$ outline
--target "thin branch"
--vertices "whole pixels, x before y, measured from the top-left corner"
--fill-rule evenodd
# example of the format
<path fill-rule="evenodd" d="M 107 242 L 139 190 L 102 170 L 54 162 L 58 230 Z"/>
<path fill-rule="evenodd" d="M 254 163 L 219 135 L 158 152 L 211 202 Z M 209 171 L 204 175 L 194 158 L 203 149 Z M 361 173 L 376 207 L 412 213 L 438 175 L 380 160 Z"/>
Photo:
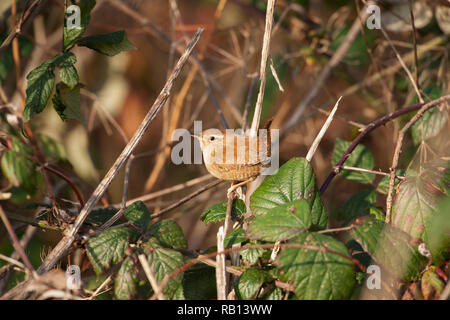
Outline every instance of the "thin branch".
<path fill-rule="evenodd" d="M 406 73 L 412 84 L 414 89 L 415 90 L 420 102 L 424 103 L 422 96 L 418 87 L 418 84 L 414 79 L 410 71 L 403 60 L 401 56 L 395 47 L 386 31 L 381 26 L 381 30 L 384 36 L 387 40 L 390 46 L 394 52 L 402 67 Z"/>
<path fill-rule="evenodd" d="M 139 260 L 147 277 L 154 292 L 156 297 L 160 300 L 166 300 L 163 293 L 158 284 L 153 272 L 152 271 L 145 255 L 143 254 L 139 254 L 138 257 Z"/>
<path fill-rule="evenodd" d="M 349 166 L 346 166 L 342 165 L 341 168 L 343 170 L 348 170 L 361 172 L 384 176 L 390 176 L 390 174 L 385 172 L 380 171 L 372 170 L 361 168 Z M 402 179 L 404 177 L 398 176 L 396 177 Z"/>
<path fill-rule="evenodd" d="M 153 219 L 161 216 L 169 211 L 173 210 L 173 209 L 178 207 L 200 194 L 207 190 L 212 188 L 221 183 L 225 181 L 222 180 L 216 180 L 197 190 L 183 198 L 166 208 L 156 213 L 151 214 L 150 217 Z"/>
<path fill-rule="evenodd" d="M 8 233 L 9 234 L 12 241 L 13 246 L 16 251 L 20 256 L 24 264 L 34 279 L 38 278 L 38 276 L 25 252 L 18 239 L 1 205 L 0 206 L 0 217 L 3 222 Z"/>
<path fill-rule="evenodd" d="M 267 5 L 264 37 L 262 49 L 260 69 L 259 75 L 260 81 L 260 85 L 254 114 L 252 122 L 250 134 L 256 136 L 259 126 L 265 89 L 267 64 L 270 50 L 270 45 L 272 32 L 274 8 L 276 0 L 268 0 Z"/>
<path fill-rule="evenodd" d="M 93 293 L 87 300 L 92 300 L 97 296 L 99 295 L 101 291 L 112 279 L 112 275 L 109 275 L 103 282 Z"/>
<path fill-rule="evenodd" d="M 400 131 L 399 134 L 390 170 L 389 189 L 386 201 L 386 223 L 390 223 L 391 221 L 392 206 L 393 196 L 393 191 L 395 179 L 395 173 L 398 163 L 404 138 L 407 132 L 412 126 L 415 123 L 422 117 L 424 113 L 433 107 L 437 106 L 445 102 L 450 100 L 450 95 L 447 95 L 440 98 L 427 103 L 423 105 L 420 109 Z"/>
<path fill-rule="evenodd" d="M 9 219 L 20 222 L 25 223 L 32 226 L 38 227 L 44 229 L 58 231 L 63 231 L 64 229 L 63 227 L 59 227 L 57 226 L 51 225 L 44 221 L 41 221 L 28 217 L 13 213 L 7 212 L 6 214 Z"/>
<path fill-rule="evenodd" d="M 50 270 L 57 262 L 68 250 L 75 239 L 75 236 L 90 212 L 109 186 L 112 181 L 129 157 L 133 152 L 147 130 L 149 126 L 165 103 L 169 96 L 174 83 L 188 59 L 194 47 L 197 43 L 204 29 L 199 29 L 195 34 L 185 51 L 178 61 L 173 71 L 153 105 L 150 109 L 137 130 L 106 175 L 97 187 L 81 211 L 73 225 L 67 229 L 65 236 L 50 253 L 43 262 L 38 270 L 41 274 Z"/>

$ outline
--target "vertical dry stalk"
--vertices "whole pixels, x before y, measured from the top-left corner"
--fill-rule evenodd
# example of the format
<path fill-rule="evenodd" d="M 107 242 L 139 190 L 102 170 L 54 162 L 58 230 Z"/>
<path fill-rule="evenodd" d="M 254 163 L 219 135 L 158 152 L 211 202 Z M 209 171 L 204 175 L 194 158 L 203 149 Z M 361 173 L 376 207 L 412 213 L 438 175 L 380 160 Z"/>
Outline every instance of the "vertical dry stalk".
<path fill-rule="evenodd" d="M 149 126 L 165 103 L 169 96 L 173 85 L 204 30 L 199 28 L 189 43 L 185 51 L 178 61 L 174 69 L 153 105 L 141 123 L 139 127 L 108 172 L 95 190 L 78 216 L 74 224 L 66 230 L 64 237 L 49 254 L 38 269 L 38 273 L 41 274 L 51 269 L 54 265 L 68 250 L 72 244 L 78 231 L 94 206 L 102 196 L 121 168 L 135 149 L 147 130 Z"/>
<path fill-rule="evenodd" d="M 276 0 L 268 0 L 266 14 L 265 28 L 261 59 L 260 70 L 259 74 L 260 80 L 260 85 L 254 114 L 252 122 L 250 134 L 256 136 L 259 126 L 263 100 L 266 81 L 266 73 L 268 58 L 270 50 L 270 45 L 272 32 L 274 8 Z"/>
<path fill-rule="evenodd" d="M 216 274 L 217 296 L 217 300 L 226 300 L 227 296 L 226 272 L 225 254 L 218 254 L 216 257 Z M 217 234 L 217 252 L 224 252 L 224 241 L 225 235 L 223 226 L 221 226 Z"/>
<path fill-rule="evenodd" d="M 162 290 L 159 286 L 153 272 L 152 271 L 145 255 L 141 253 L 138 257 L 139 260 L 150 283 L 151 286 L 158 300 L 166 300 L 164 294 L 163 296 Z"/>

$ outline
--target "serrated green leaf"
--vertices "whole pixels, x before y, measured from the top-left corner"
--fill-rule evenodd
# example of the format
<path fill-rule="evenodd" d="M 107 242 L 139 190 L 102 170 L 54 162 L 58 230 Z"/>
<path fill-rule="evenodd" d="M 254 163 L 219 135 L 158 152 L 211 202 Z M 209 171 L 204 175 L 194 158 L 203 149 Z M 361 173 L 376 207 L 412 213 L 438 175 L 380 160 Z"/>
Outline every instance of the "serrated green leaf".
<path fill-rule="evenodd" d="M 308 230 L 311 226 L 311 214 L 309 204 L 304 200 L 297 200 L 292 202 L 286 203 L 271 209 L 266 213 L 255 216 L 253 220 L 249 223 L 246 234 L 251 239 L 255 239 L 273 242 L 278 241 L 291 239 Z"/>
<path fill-rule="evenodd" d="M 434 213 L 440 198 L 446 194 L 450 188 L 450 167 L 449 162 L 444 162 L 442 166 L 435 162 L 426 166 L 425 165 L 418 176 L 408 176 L 398 185 L 398 192 L 395 199 L 392 211 L 392 219 L 393 225 L 406 232 L 415 238 L 420 238 L 425 239 L 429 237 L 429 230 L 426 222 Z"/>
<path fill-rule="evenodd" d="M 61 79 L 65 84 L 71 88 L 74 88 L 78 83 L 79 79 L 77 71 L 73 64 L 70 64 L 66 63 L 62 65 L 59 68 L 58 72 Z"/>
<path fill-rule="evenodd" d="M 420 254 L 416 244 L 411 244 L 411 238 L 408 234 L 377 219 L 370 217 L 362 217 L 357 219 L 355 223 L 358 226 L 350 232 L 352 236 L 372 258 L 377 264 L 396 277 L 407 281 L 417 279 L 422 269 L 426 263 L 427 259 Z"/>
<path fill-rule="evenodd" d="M 52 94 L 55 80 L 55 76 L 51 64 L 47 61 L 40 66 L 36 68 L 29 73 L 27 77 L 28 83 L 27 81 L 26 98 L 25 107 L 23 115 L 24 115 L 24 121 L 27 121 L 34 117 L 37 114 L 43 111 L 47 104 Z"/>
<path fill-rule="evenodd" d="M 107 230 L 96 236 L 89 239 L 86 245 L 87 254 L 97 274 L 101 273 L 101 271 L 108 268 L 112 265 L 120 262 L 125 255 L 125 252 L 128 247 L 130 239 L 133 235 L 133 231 L 125 227 Z"/>
<path fill-rule="evenodd" d="M 264 271 L 254 268 L 250 268 L 240 275 L 236 282 L 234 284 L 235 292 L 238 298 L 244 300 L 250 300 L 255 299 L 260 289 L 266 280 L 268 276 Z"/>
<path fill-rule="evenodd" d="M 171 220 L 162 220 L 150 226 L 148 233 L 158 239 L 159 242 L 162 246 L 177 249 L 187 249 L 187 242 L 185 238 L 182 230 L 177 223 Z"/>
<path fill-rule="evenodd" d="M 325 228 L 327 224 L 328 218 L 327 213 L 316 187 L 315 176 L 310 164 L 303 158 L 293 158 L 278 169 L 276 173 L 270 176 L 266 177 L 262 184 L 258 187 L 252 195 L 250 201 L 250 205 L 252 212 L 256 215 L 267 213 L 271 209 L 280 205 L 297 200 L 307 200 L 311 209 L 311 221 L 314 228 Z"/>
<path fill-rule="evenodd" d="M 227 201 L 226 201 L 215 204 L 207 209 L 201 214 L 200 219 L 207 224 L 211 222 L 215 223 L 224 220 L 226 215 L 227 205 Z M 231 216 L 232 220 L 236 220 L 243 215 L 246 211 L 246 207 L 244 202 L 240 199 L 236 199 L 233 203 L 232 211 L 231 212 Z"/>
<path fill-rule="evenodd" d="M 446 110 L 442 111 L 437 107 L 431 109 L 424 113 L 422 117 L 412 126 L 411 131 L 412 136 L 414 145 L 418 145 L 422 141 L 424 141 L 437 136 L 447 123 L 448 113 Z"/>
<path fill-rule="evenodd" d="M 275 288 L 266 295 L 265 295 L 264 299 L 267 300 L 283 300 L 284 296 L 282 289 L 275 287 Z"/>
<path fill-rule="evenodd" d="M 183 257 L 181 253 L 171 249 L 167 249 L 156 246 L 152 246 L 154 247 L 148 251 L 150 251 L 147 256 L 150 267 L 153 272 L 158 283 L 161 283 L 166 275 L 170 275 L 171 273 L 184 265 Z M 170 279 L 165 287 L 164 286 L 163 292 L 166 298 L 171 300 L 181 284 L 182 280 L 182 274 L 179 274 L 175 277 Z"/>
<path fill-rule="evenodd" d="M 70 49 L 74 45 L 76 41 L 85 31 L 89 23 L 90 19 L 90 14 L 92 10 L 96 4 L 96 0 L 81 0 L 79 3 L 81 17 L 80 15 L 80 28 L 74 28 L 68 29 L 65 24 L 63 31 L 63 50 L 66 51 Z"/>
<path fill-rule="evenodd" d="M 30 159 L 33 157 L 33 153 L 32 149 L 15 136 L 11 136 L 12 148 L 5 151 L 1 158 L 1 168 L 4 175 L 13 186 L 19 187 L 24 190 L 30 195 L 34 195 L 38 189 L 41 179 L 41 174 L 36 168 L 35 163 Z"/>
<path fill-rule="evenodd" d="M 224 241 L 224 247 L 227 248 L 231 248 L 233 244 L 244 242 L 248 240 L 249 239 L 244 236 L 245 231 L 241 228 L 236 228 L 238 229 L 235 229 L 227 235 L 225 236 Z"/>
<path fill-rule="evenodd" d="M 280 268 L 281 276 L 281 281 L 292 283 L 297 298 L 303 300 L 348 299 L 351 295 L 356 282 L 353 263 L 341 256 L 333 253 L 293 248 L 284 248 L 281 252 L 278 263 Z M 329 236 L 316 233 L 308 233 L 306 234 L 301 234 L 293 243 L 323 247 L 349 257 L 350 256 L 344 244 Z"/>
<path fill-rule="evenodd" d="M 114 295 L 116 299 L 123 300 L 130 300 L 134 296 L 136 292 L 136 288 L 138 280 L 137 275 L 137 269 L 135 265 L 135 261 L 136 257 L 127 257 L 123 262 L 118 272 L 115 282 L 114 291 Z"/>
<path fill-rule="evenodd" d="M 57 87 L 56 85 L 57 92 L 54 96 L 52 102 L 55 110 L 63 121 L 65 121 L 68 119 L 73 119 L 77 120 L 82 123 L 84 123 L 84 119 L 81 113 L 80 106 L 80 91 L 81 85 L 77 85 L 72 89 L 62 83 L 58 83 Z"/>
<path fill-rule="evenodd" d="M 261 256 L 263 255 L 264 251 L 264 249 L 258 248 L 250 248 L 252 249 L 248 249 L 242 250 L 241 249 L 240 254 L 245 265 L 252 265 L 256 263 Z"/>
<path fill-rule="evenodd" d="M 375 189 L 371 188 L 367 188 L 354 194 L 339 208 L 337 218 L 340 220 L 345 220 L 344 224 L 347 224 L 356 217 L 367 215 L 370 207 L 376 204 L 377 197 L 377 193 Z"/>
<path fill-rule="evenodd" d="M 136 201 L 127 207 L 125 211 L 124 210 L 124 215 L 127 219 L 127 220 L 131 222 L 135 225 L 143 230 L 146 230 L 150 222 L 150 213 L 147 208 L 145 204 L 141 201 Z"/>
<path fill-rule="evenodd" d="M 31 71 L 27 76 L 27 82 L 26 97 L 24 113 L 24 120 L 27 121 L 34 117 L 37 114 L 42 112 L 46 106 L 52 94 L 55 80 L 54 69 L 64 65 L 76 63 L 76 58 L 74 54 L 66 52 L 57 55 L 50 59 Z"/>
<path fill-rule="evenodd" d="M 356 167 L 364 169 L 372 170 L 374 166 L 374 159 L 372 154 L 370 150 L 366 147 L 360 144 L 356 146 L 356 147 L 347 159 L 344 164 L 346 166 Z M 375 178 L 375 174 L 369 173 L 350 170 L 342 170 L 340 174 L 342 177 L 348 180 L 364 184 L 368 184 L 372 182 Z M 338 162 L 340 158 L 351 144 L 350 142 L 337 138 L 335 142 L 332 159 L 333 165 Z"/>
<path fill-rule="evenodd" d="M 99 208 L 93 209 L 86 219 L 85 222 L 91 224 L 96 227 L 100 226 L 105 223 L 117 213 L 118 209 L 114 207 L 107 207 L 103 208 Z M 118 221 L 116 221 L 114 225 L 118 223 Z"/>
<path fill-rule="evenodd" d="M 76 41 L 77 45 L 87 47 L 96 51 L 102 54 L 110 56 L 114 56 L 123 51 L 130 50 L 136 50 L 137 48 L 128 41 L 127 36 L 125 31 L 118 31 L 113 33 L 97 35 L 86 37 L 81 38 Z"/>

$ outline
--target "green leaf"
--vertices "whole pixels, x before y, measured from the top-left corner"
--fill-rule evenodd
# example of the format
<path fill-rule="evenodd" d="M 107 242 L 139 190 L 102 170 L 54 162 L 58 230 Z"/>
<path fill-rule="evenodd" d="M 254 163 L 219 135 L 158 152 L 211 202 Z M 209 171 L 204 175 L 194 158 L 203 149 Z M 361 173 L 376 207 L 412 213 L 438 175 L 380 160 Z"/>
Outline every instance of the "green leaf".
<path fill-rule="evenodd" d="M 439 265 L 447 259 L 450 258 L 450 197 L 448 196 L 441 200 L 435 213 L 425 221 L 425 230 L 428 230 L 424 238 L 427 247 L 431 252 L 434 264 Z"/>
<path fill-rule="evenodd" d="M 328 216 L 325 208 L 316 187 L 315 176 L 310 164 L 303 158 L 293 158 L 278 169 L 275 174 L 266 177 L 262 184 L 258 187 L 252 195 L 250 201 L 250 205 L 252 212 L 256 215 L 267 213 L 271 209 L 283 204 L 289 203 L 296 200 L 300 200 L 304 199 L 308 202 L 311 209 L 311 219 L 312 225 L 316 228 L 325 228 L 327 224 Z"/>
<path fill-rule="evenodd" d="M 276 287 L 273 290 L 266 295 L 264 297 L 265 300 L 282 300 L 284 296 L 284 294 L 282 290 L 280 288 Z"/>
<path fill-rule="evenodd" d="M 73 64 L 76 62 L 76 58 L 74 54 L 65 52 L 57 55 L 50 59 L 31 71 L 27 76 L 27 80 L 26 99 L 24 113 L 24 120 L 27 121 L 34 117 L 37 114 L 43 111 L 47 104 L 52 94 L 55 80 L 54 69 L 63 66 Z"/>
<path fill-rule="evenodd" d="M 226 215 L 227 205 L 227 201 L 226 201 L 215 204 L 207 209 L 201 214 L 200 219 L 207 224 L 211 222 L 215 223 L 224 220 Z M 232 211 L 231 212 L 231 216 L 232 220 L 236 220 L 243 215 L 246 211 L 246 207 L 244 202 L 240 199 L 236 199 L 233 203 Z"/>
<path fill-rule="evenodd" d="M 217 295 L 216 284 L 216 279 L 215 268 L 200 263 L 195 265 L 187 270 L 184 274 L 182 282 L 182 287 L 185 299 L 190 300 L 207 300 L 216 299 Z"/>
<path fill-rule="evenodd" d="M 245 231 L 241 228 L 236 228 L 238 229 L 234 229 L 232 232 L 225 236 L 224 241 L 224 247 L 227 248 L 231 248 L 233 244 L 244 242 L 248 240 L 249 239 L 244 236 Z"/>
<path fill-rule="evenodd" d="M 125 252 L 128 247 L 131 236 L 133 236 L 133 232 L 129 229 L 125 227 L 107 230 L 99 235 L 88 240 L 86 247 L 88 257 L 93 266 L 96 273 L 100 274 L 102 270 L 109 268 L 113 264 L 120 262 L 125 255 Z"/>
<path fill-rule="evenodd" d="M 367 188 L 354 194 L 339 208 L 337 218 L 340 220 L 345 220 L 344 224 L 346 224 L 352 220 L 356 217 L 367 215 L 370 207 L 376 204 L 377 197 L 377 193 L 375 189 L 371 188 Z"/>
<path fill-rule="evenodd" d="M 291 239 L 308 230 L 311 226 L 311 213 L 308 203 L 304 200 L 297 200 L 292 202 L 286 203 L 274 208 L 270 209 L 267 213 L 255 216 L 253 220 L 249 223 L 246 235 L 251 239 L 257 239 L 272 242 Z"/>
<path fill-rule="evenodd" d="M 72 89 L 73 88 L 78 84 L 79 79 L 77 71 L 73 64 L 65 63 L 59 67 L 59 75 L 62 81 L 68 86 Z"/>
<path fill-rule="evenodd" d="M 177 249 L 187 249 L 187 242 L 185 238 L 182 230 L 177 223 L 171 220 L 162 220 L 150 226 L 148 233 L 158 239 L 159 242 L 162 246 Z"/>
<path fill-rule="evenodd" d="M 266 280 L 268 276 L 264 271 L 254 268 L 250 268 L 243 273 L 237 280 L 234 284 L 235 291 L 238 298 L 242 300 L 250 300 L 255 299 L 262 286 Z"/>
<path fill-rule="evenodd" d="M 389 190 L 389 180 L 390 180 L 388 176 L 384 176 L 379 182 L 377 186 L 377 190 L 378 192 L 383 194 L 387 194 Z M 396 176 L 404 176 L 406 172 L 406 170 L 404 169 L 398 169 L 400 170 L 396 170 Z M 394 187 L 397 186 L 400 181 L 397 177 L 394 182 Z"/>
<path fill-rule="evenodd" d="M 74 45 L 76 41 L 85 31 L 89 23 L 90 19 L 90 14 L 92 10 L 96 4 L 96 0 L 81 0 L 79 3 L 81 13 L 80 20 L 80 28 L 74 28 L 70 29 L 64 26 L 63 33 L 63 50 L 66 51 L 70 49 Z"/>
<path fill-rule="evenodd" d="M 421 281 L 421 289 L 425 300 L 430 300 L 438 298 L 441 294 L 445 287 L 445 283 L 441 279 L 435 272 L 436 268 L 435 267 L 431 267 L 423 273 Z"/>
<path fill-rule="evenodd" d="M 36 168 L 36 166 L 34 162 L 30 160 L 33 156 L 33 150 L 19 139 L 15 136 L 11 136 L 12 144 L 12 148 L 6 150 L 1 158 L 1 168 L 4 175 L 13 186 L 19 187 L 26 191 L 29 195 L 34 195 L 38 189 L 41 179 L 41 174 Z"/>
<path fill-rule="evenodd" d="M 141 201 L 136 201 L 127 207 L 124 213 L 124 215 L 127 219 L 127 220 L 131 222 L 135 225 L 143 230 L 146 230 L 150 222 L 150 213 L 147 208 L 145 204 Z"/>
<path fill-rule="evenodd" d="M 81 46 L 85 46 L 98 52 L 109 56 L 113 56 L 123 51 L 130 50 L 136 50 L 137 48 L 128 41 L 127 36 L 125 31 L 118 31 L 113 33 L 97 35 L 86 37 L 81 38 L 76 41 L 77 45 Z"/>
<path fill-rule="evenodd" d="M 427 259 L 420 254 L 417 245 L 411 243 L 411 237 L 400 230 L 372 217 L 360 217 L 354 223 L 358 226 L 351 231 L 351 235 L 372 258 L 377 264 L 396 277 L 407 281 L 417 279 L 422 269 L 426 263 Z"/>
<path fill-rule="evenodd" d="M 114 207 L 106 207 L 104 208 L 99 208 L 93 209 L 86 219 L 85 222 L 86 223 L 92 224 L 94 227 L 98 227 L 105 223 L 117 213 L 118 209 Z M 114 225 L 118 223 L 118 221 L 116 221 Z"/>
<path fill-rule="evenodd" d="M 431 109 L 424 113 L 422 117 L 412 126 L 411 131 L 412 136 L 414 145 L 418 145 L 422 141 L 427 140 L 434 137 L 438 135 L 441 130 L 443 129 L 447 122 L 448 112 L 445 110 L 442 111 L 437 107 Z"/>
<path fill-rule="evenodd" d="M 356 282 L 353 263 L 341 256 L 333 253 L 293 248 L 286 248 L 281 251 L 278 263 L 280 268 L 281 276 L 281 281 L 292 283 L 297 298 L 303 300 L 310 300 L 314 299 L 321 300 L 328 299 L 332 300 L 339 299 L 348 299 L 351 295 Z M 350 258 L 350 256 L 344 244 L 329 236 L 316 233 L 301 234 L 293 243 L 317 246 L 332 250 Z"/>
<path fill-rule="evenodd" d="M 148 251 L 148 261 L 151 269 L 154 274 L 156 279 L 158 283 L 161 283 L 166 275 L 169 275 L 176 270 L 184 265 L 183 257 L 182 254 L 176 251 L 169 249 L 162 248 L 153 244 L 149 242 L 149 244 L 152 248 Z M 179 274 L 175 277 L 170 279 L 165 287 L 164 286 L 163 293 L 167 299 L 171 299 L 181 285 L 182 278 L 182 274 Z"/>
<path fill-rule="evenodd" d="M 374 159 L 372 154 L 370 150 L 366 147 L 360 144 L 356 146 L 356 147 L 344 163 L 345 167 L 346 166 L 356 167 L 364 169 L 372 170 L 374 166 Z M 375 174 L 369 173 L 350 170 L 342 170 L 340 174 L 344 178 L 348 180 L 364 184 L 368 184 L 372 182 L 375 178 Z M 332 158 L 333 165 L 338 162 L 340 158 L 351 144 L 352 143 L 338 138 L 336 140 Z"/>
<path fill-rule="evenodd" d="M 123 262 L 118 272 L 116 280 L 115 279 L 114 294 L 115 298 L 121 300 L 130 300 L 135 294 L 138 280 L 137 275 L 138 275 L 137 268 L 135 264 L 136 257 L 132 257 L 128 256 Z"/>
<path fill-rule="evenodd" d="M 247 249 L 239 251 L 244 263 L 247 265 L 251 265 L 255 264 L 258 260 L 264 253 L 264 249 L 260 248 L 250 248 L 252 249 Z"/>
<path fill-rule="evenodd" d="M 80 89 L 82 86 L 78 84 L 72 89 L 60 82 L 56 87 L 57 91 L 52 100 L 54 108 L 62 120 L 65 121 L 68 119 L 73 119 L 77 120 L 82 123 L 84 123 L 84 120 L 80 110 Z"/>
<path fill-rule="evenodd" d="M 426 222 L 434 213 L 440 198 L 445 194 L 447 194 L 450 187 L 450 162 L 446 161 L 441 167 L 437 162 L 429 166 L 429 168 L 423 168 L 418 176 L 408 176 L 399 184 L 398 191 L 392 210 L 392 219 L 393 225 L 406 232 L 415 238 L 420 238 L 425 239 L 430 237 L 430 231 Z"/>
<path fill-rule="evenodd" d="M 53 91 L 55 77 L 51 63 L 51 60 L 45 62 L 41 65 L 30 72 L 27 76 L 27 80 L 26 99 L 24 113 L 24 121 L 27 121 L 34 117 L 37 114 L 43 111 Z"/>

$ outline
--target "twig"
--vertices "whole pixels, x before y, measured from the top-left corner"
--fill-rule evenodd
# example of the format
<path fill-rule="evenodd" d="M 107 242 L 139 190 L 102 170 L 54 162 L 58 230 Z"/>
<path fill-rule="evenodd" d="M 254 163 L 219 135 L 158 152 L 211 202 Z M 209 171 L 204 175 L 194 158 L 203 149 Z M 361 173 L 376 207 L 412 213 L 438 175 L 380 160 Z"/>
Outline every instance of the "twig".
<path fill-rule="evenodd" d="M 269 57 L 271 37 L 272 33 L 273 19 L 274 8 L 276 0 L 268 0 L 267 5 L 264 37 L 262 49 L 260 69 L 259 76 L 260 81 L 260 85 L 256 103 L 255 110 L 252 122 L 250 134 L 256 136 L 259 126 L 265 89 L 266 77 L 267 62 Z"/>
<path fill-rule="evenodd" d="M 6 256 L 2 254 L 0 254 L 0 259 L 1 259 L 11 264 L 18 266 L 20 268 L 25 270 L 26 268 L 24 264 L 23 264 L 19 261 L 10 257 Z"/>
<path fill-rule="evenodd" d="M 249 108 L 253 97 L 254 91 L 255 86 L 257 81 L 257 75 L 256 73 L 250 76 L 251 80 L 249 87 L 243 114 L 242 119 L 241 127 L 244 132 L 247 129 L 248 115 Z"/>
<path fill-rule="evenodd" d="M 332 121 L 335 113 L 336 113 L 340 101 L 341 101 L 342 97 L 343 96 L 341 96 L 336 103 L 324 124 L 313 142 L 306 156 L 306 160 L 311 163 L 312 158 L 316 152 L 317 148 L 326 132 Z"/>
<path fill-rule="evenodd" d="M 127 145 L 123 150 L 115 162 L 93 193 L 81 211 L 73 225 L 69 227 L 65 236 L 50 253 L 43 262 L 38 270 L 41 274 L 50 270 L 59 259 L 65 254 L 72 244 L 78 231 L 94 206 L 104 193 L 121 168 L 135 149 L 147 130 L 149 126 L 160 110 L 164 105 L 169 96 L 172 86 L 188 59 L 193 49 L 204 30 L 200 28 L 195 34 L 185 51 L 178 61 L 171 75 L 164 86 L 158 97 L 141 123 L 139 127 Z"/>
<path fill-rule="evenodd" d="M 31 263 L 23 248 L 20 243 L 4 211 L 1 205 L 0 206 L 0 217 L 3 222 L 8 233 L 9 234 L 12 241 L 13 246 L 16 251 L 20 256 L 24 264 L 32 276 L 32 277 L 36 279 L 38 278 L 38 276 Z"/>
<path fill-rule="evenodd" d="M 32 226 L 38 227 L 44 229 L 58 231 L 63 231 L 64 229 L 63 227 L 59 227 L 57 226 L 51 225 L 44 221 L 41 221 L 28 217 L 13 213 L 7 212 L 6 214 L 9 219 L 16 221 L 25 223 Z"/>
<path fill-rule="evenodd" d="M 318 231 L 318 233 L 329 233 L 345 231 L 351 230 L 355 228 L 357 226 L 353 225 L 348 226 L 339 228 L 332 228 Z"/>
<path fill-rule="evenodd" d="M 341 168 L 343 170 L 348 170 L 361 172 L 384 176 L 390 176 L 390 174 L 385 172 L 380 171 L 372 170 L 361 168 L 349 166 L 346 166 L 342 165 Z M 397 176 L 397 178 L 402 178 L 398 176 Z"/>
<path fill-rule="evenodd" d="M 386 31 L 381 26 L 381 30 L 384 36 L 388 42 L 390 46 L 394 52 L 402 67 L 406 73 L 412 84 L 414 89 L 415 90 L 420 102 L 423 103 L 424 101 L 420 92 L 418 85 L 414 79 L 411 73 L 403 60 L 401 56 L 395 47 Z"/>
<path fill-rule="evenodd" d="M 414 56 L 415 81 L 419 89 L 420 89 L 419 78 L 419 67 L 418 63 L 417 44 L 417 36 L 416 31 L 414 14 L 413 9 L 413 5 L 412 0 L 408 1 L 409 6 L 411 21 L 413 36 Z M 419 101 L 422 102 L 424 101 Z"/>
<path fill-rule="evenodd" d="M 156 297 L 160 300 L 166 300 L 162 291 L 159 286 L 155 277 L 150 267 L 146 257 L 144 254 L 139 254 L 138 257 L 139 260 L 147 277 L 154 292 Z"/>
<path fill-rule="evenodd" d="M 166 208 L 156 213 L 151 214 L 150 217 L 153 219 L 161 216 L 162 215 L 175 208 L 178 207 L 196 196 L 213 187 L 223 182 L 225 182 L 221 180 L 216 180 L 197 190 L 183 198 Z"/>
<path fill-rule="evenodd" d="M 109 275 L 102 283 L 92 294 L 87 300 L 92 300 L 97 296 L 98 296 L 101 291 L 112 279 L 112 275 Z"/>
<path fill-rule="evenodd" d="M 389 189 L 386 201 L 386 223 L 390 223 L 391 221 L 392 206 L 393 196 L 393 191 L 395 179 L 395 171 L 397 167 L 401 150 L 406 132 L 411 128 L 413 124 L 419 120 L 427 110 L 440 104 L 450 100 L 450 95 L 448 95 L 440 98 L 427 103 L 423 105 L 420 109 L 400 131 L 398 137 L 396 146 L 390 170 Z"/>
<path fill-rule="evenodd" d="M 23 25 L 38 6 L 40 4 L 41 0 L 34 0 L 34 1 L 28 8 L 24 13 L 20 19 L 13 28 L 6 39 L 3 42 L 0 47 L 0 53 L 4 52 L 3 51 L 21 31 Z"/>
<path fill-rule="evenodd" d="M 84 200 L 80 190 L 78 188 L 70 179 L 62 173 L 56 169 L 51 167 L 47 164 L 39 164 L 43 167 L 42 168 L 56 175 L 67 182 L 67 183 L 72 189 L 75 193 L 82 208 L 85 205 Z"/>
<path fill-rule="evenodd" d="M 377 128 L 396 118 L 400 116 L 420 109 L 424 105 L 423 103 L 419 103 L 414 105 L 399 109 L 374 121 L 367 125 L 365 130 L 360 133 L 353 141 L 351 145 L 349 146 L 335 165 L 323 183 L 320 188 L 320 194 L 323 194 L 330 183 L 335 176 L 342 170 L 342 166 L 347 159 L 356 147 L 362 140 L 364 137 Z M 432 103 L 438 103 L 436 99 Z"/>
<path fill-rule="evenodd" d="M 361 30 L 360 19 L 364 21 L 368 16 L 367 7 L 372 2 L 368 2 L 362 10 L 362 16 L 355 19 L 352 26 L 339 47 L 330 60 L 327 65 L 320 74 L 313 87 L 299 105 L 290 119 L 283 127 L 280 139 L 296 124 L 302 115 L 305 109 L 317 95 L 332 72 L 344 57 Z"/>
<path fill-rule="evenodd" d="M 211 178 L 215 178 L 212 175 L 208 174 L 203 176 L 202 176 L 174 186 L 145 195 L 129 200 L 126 202 L 126 206 L 127 206 L 136 201 L 141 201 L 146 202 L 164 195 L 170 194 L 201 183 L 211 179 Z M 116 207 L 120 206 L 119 204 L 115 204 Z"/>
<path fill-rule="evenodd" d="M 227 296 L 227 288 L 226 277 L 225 266 L 226 268 L 225 259 L 225 254 L 223 253 L 224 249 L 224 241 L 225 235 L 223 226 L 221 226 L 217 234 L 217 250 L 220 254 L 216 254 L 216 273 L 217 295 L 217 300 L 226 300 Z"/>

